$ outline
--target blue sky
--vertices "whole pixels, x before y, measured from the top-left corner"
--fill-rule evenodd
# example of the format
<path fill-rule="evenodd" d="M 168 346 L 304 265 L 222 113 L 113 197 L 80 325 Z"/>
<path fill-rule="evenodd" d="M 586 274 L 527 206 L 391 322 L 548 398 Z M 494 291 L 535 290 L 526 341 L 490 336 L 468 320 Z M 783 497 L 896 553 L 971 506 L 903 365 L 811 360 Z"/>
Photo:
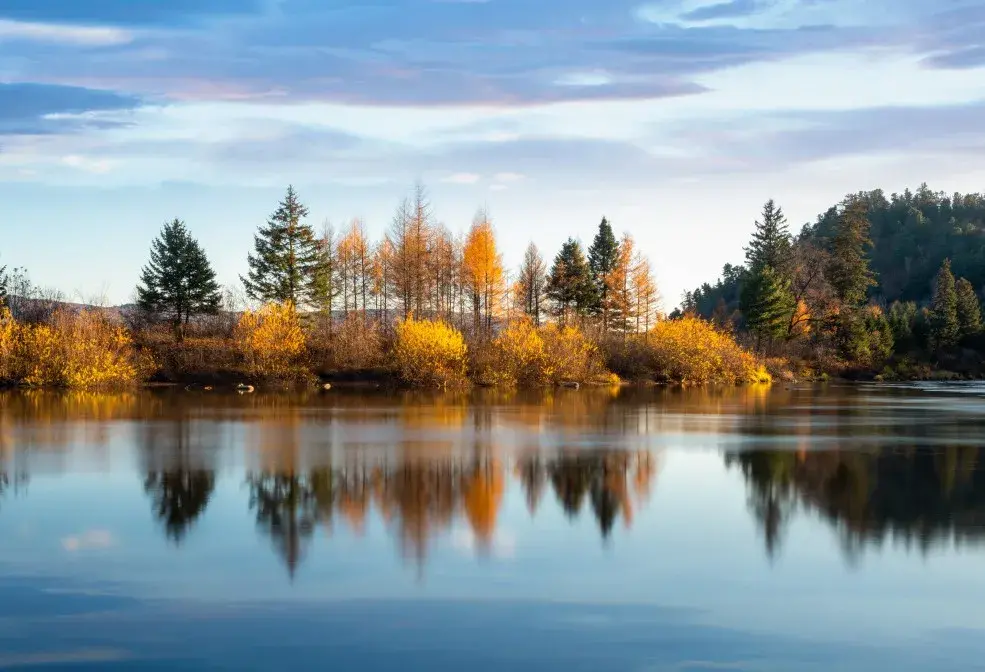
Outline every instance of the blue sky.
<path fill-rule="evenodd" d="M 776 197 L 796 229 L 849 191 L 881 187 L 893 192 L 926 181 L 936 190 L 979 191 L 985 184 L 985 0 L 539 0 L 4 0 L 0 2 L 0 263 L 27 266 L 35 281 L 83 298 L 128 301 L 151 240 L 166 219 L 182 217 L 205 245 L 225 283 L 236 283 L 257 226 L 271 213 L 288 182 L 296 185 L 316 224 L 362 216 L 375 237 L 383 231 L 399 201 L 421 179 L 429 188 L 437 217 L 454 231 L 465 229 L 478 206 L 489 208 L 510 266 L 532 238 L 550 257 L 568 234 L 588 240 L 602 215 L 633 234 L 652 259 L 669 308 L 684 289 L 714 277 L 724 262 L 738 260 L 762 201 Z"/>

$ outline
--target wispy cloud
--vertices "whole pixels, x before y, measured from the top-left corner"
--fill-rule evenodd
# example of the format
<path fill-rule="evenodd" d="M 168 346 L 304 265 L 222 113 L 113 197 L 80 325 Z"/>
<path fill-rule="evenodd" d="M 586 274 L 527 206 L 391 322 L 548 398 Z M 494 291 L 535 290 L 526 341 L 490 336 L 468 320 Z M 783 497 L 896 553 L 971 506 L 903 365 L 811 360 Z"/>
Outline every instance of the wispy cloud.
<path fill-rule="evenodd" d="M 481 177 L 480 175 L 473 173 L 456 173 L 447 176 L 441 179 L 441 182 L 452 184 L 465 185 L 473 185 L 480 181 Z"/>
<path fill-rule="evenodd" d="M 85 46 L 105 46 L 126 44 L 134 39 L 130 31 L 115 27 L 81 26 L 14 21 L 0 19 L 0 43 L 18 40 Z"/>

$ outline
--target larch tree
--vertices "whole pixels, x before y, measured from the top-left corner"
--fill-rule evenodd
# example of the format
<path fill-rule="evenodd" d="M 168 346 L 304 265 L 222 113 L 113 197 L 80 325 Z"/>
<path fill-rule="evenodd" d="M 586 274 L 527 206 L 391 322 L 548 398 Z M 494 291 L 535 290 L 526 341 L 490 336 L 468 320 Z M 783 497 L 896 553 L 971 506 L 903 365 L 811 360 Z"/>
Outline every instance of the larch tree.
<path fill-rule="evenodd" d="M 961 335 L 961 326 L 958 315 L 958 302 L 954 276 L 951 270 L 950 259 L 945 259 L 935 279 L 930 318 L 930 334 L 932 346 L 938 350 L 955 346 L 959 342 Z"/>
<path fill-rule="evenodd" d="M 535 325 L 540 325 L 543 308 L 543 299 L 546 283 L 546 265 L 538 249 L 534 243 L 530 242 L 525 252 L 517 281 L 517 288 L 524 313 L 533 319 Z"/>
<path fill-rule="evenodd" d="M 248 256 L 249 270 L 248 276 L 241 279 L 249 296 L 255 300 L 264 301 L 289 302 L 296 307 L 316 302 L 318 293 L 318 268 L 321 261 L 318 241 L 312 227 L 304 221 L 308 214 L 308 208 L 301 203 L 293 187 L 289 185 L 284 199 L 280 203 L 277 209 L 254 237 L 255 251 Z"/>
<path fill-rule="evenodd" d="M 393 293 L 392 287 L 394 250 L 391 240 L 387 235 L 375 248 L 373 260 L 373 292 L 376 299 L 376 309 L 382 320 L 382 324 L 389 325 L 389 316 L 390 298 Z"/>
<path fill-rule="evenodd" d="M 422 313 L 426 304 L 427 274 L 429 247 L 432 231 L 432 209 L 423 185 L 418 184 L 415 189 L 413 200 L 405 200 L 398 209 L 391 224 L 390 239 L 394 250 L 393 261 L 393 284 L 402 306 L 404 317 L 408 317 L 413 312 Z"/>
<path fill-rule="evenodd" d="M 221 294 L 215 273 L 202 248 L 190 234 L 182 220 L 175 219 L 164 225 L 159 236 L 152 242 L 149 262 L 142 270 L 140 283 L 137 288 L 138 306 L 144 312 L 157 318 L 167 320 L 173 328 L 176 340 L 181 341 L 184 336 L 184 328 L 193 316 L 218 313 L 221 302 Z"/>
<path fill-rule="evenodd" d="M 466 238 L 463 253 L 463 280 L 472 298 L 475 328 L 478 330 L 484 316 L 486 333 L 492 333 L 492 318 L 500 297 L 504 274 L 502 257 L 497 250 L 494 230 L 486 212 L 481 210 L 476 214 L 471 228 Z"/>
<path fill-rule="evenodd" d="M 319 260 L 316 268 L 315 289 L 313 304 L 326 317 L 330 327 L 332 318 L 332 312 L 340 290 L 338 281 L 339 269 L 337 251 L 337 236 L 332 225 L 327 220 L 323 226 L 322 236 L 318 241 L 318 250 Z"/>
<path fill-rule="evenodd" d="M 572 316 L 584 317 L 589 313 L 594 303 L 595 294 L 591 271 L 580 243 L 572 238 L 568 238 L 555 258 L 547 278 L 547 296 L 555 305 L 555 313 L 562 325 L 567 324 Z"/>
<path fill-rule="evenodd" d="M 633 271 L 631 275 L 632 294 L 636 302 L 635 315 L 635 333 L 648 333 L 652 325 L 656 323 L 660 300 L 659 294 L 649 259 L 638 252 L 633 264 Z"/>
<path fill-rule="evenodd" d="M 604 303 L 608 305 L 608 317 L 604 320 L 606 328 L 615 330 L 624 334 L 629 331 L 634 321 L 636 307 L 633 292 L 633 285 L 632 278 L 634 270 L 633 266 L 636 261 L 635 243 L 631 235 L 627 232 L 622 237 L 618 245 L 616 262 L 604 279 L 607 297 Z"/>
<path fill-rule="evenodd" d="M 594 292 L 592 309 L 594 313 L 600 316 L 602 320 L 603 331 L 607 331 L 609 327 L 609 318 L 612 311 L 613 278 L 612 274 L 619 260 L 619 245 L 615 237 L 611 226 L 607 219 L 603 216 L 595 237 L 588 251 L 588 261 L 592 276 Z"/>
<path fill-rule="evenodd" d="M 956 306 L 961 338 L 977 335 L 982 332 L 982 321 L 980 301 L 971 283 L 965 278 L 957 280 L 956 289 Z"/>

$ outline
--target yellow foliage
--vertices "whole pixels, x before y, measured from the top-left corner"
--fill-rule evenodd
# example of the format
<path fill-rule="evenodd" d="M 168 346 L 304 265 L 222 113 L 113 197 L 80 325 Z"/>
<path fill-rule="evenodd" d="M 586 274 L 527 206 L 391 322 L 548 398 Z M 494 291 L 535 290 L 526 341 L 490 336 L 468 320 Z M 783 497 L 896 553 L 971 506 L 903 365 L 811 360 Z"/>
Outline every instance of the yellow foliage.
<path fill-rule="evenodd" d="M 618 378 L 606 371 L 598 347 L 575 326 L 560 327 L 552 323 L 536 329 L 527 317 L 510 323 L 491 343 L 491 356 L 483 368 L 489 369 L 480 377 L 496 385 L 532 387 L 557 384 L 568 381 L 618 383 Z"/>
<path fill-rule="evenodd" d="M 129 336 L 122 326 L 112 324 L 106 317 L 95 311 L 85 310 L 80 311 L 59 310 L 53 316 L 50 324 L 31 325 L 16 323 L 5 310 L 0 316 L 0 377 L 33 386 L 64 387 L 82 389 L 128 385 L 133 384 L 149 371 L 151 364 L 141 358 Z"/>
<path fill-rule="evenodd" d="M 417 320 L 411 317 L 396 325 L 394 351 L 395 365 L 400 376 L 406 383 L 426 387 L 445 387 L 465 381 L 467 348 L 461 333 L 453 327 L 441 321 Z"/>
<path fill-rule="evenodd" d="M 257 311 L 246 311 L 241 318 L 235 332 L 235 341 L 246 357 L 247 370 L 250 374 L 270 378 L 287 378 L 294 377 L 304 370 L 302 360 L 305 350 L 305 336 L 293 304 L 268 303 Z"/>
<path fill-rule="evenodd" d="M 724 383 L 728 384 L 772 382 L 770 375 L 754 356 L 738 345 L 730 335 L 717 329 L 711 323 L 696 317 L 685 317 L 681 319 L 659 322 L 646 337 L 645 347 L 651 368 L 667 380 L 684 384 Z"/>

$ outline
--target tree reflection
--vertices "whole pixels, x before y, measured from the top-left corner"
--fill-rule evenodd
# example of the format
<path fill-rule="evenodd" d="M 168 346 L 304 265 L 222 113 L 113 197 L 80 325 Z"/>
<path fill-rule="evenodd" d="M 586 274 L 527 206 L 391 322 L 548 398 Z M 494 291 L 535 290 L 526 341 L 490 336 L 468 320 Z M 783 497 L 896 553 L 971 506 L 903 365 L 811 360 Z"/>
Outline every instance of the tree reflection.
<path fill-rule="evenodd" d="M 165 472 L 152 472 L 147 475 L 144 484 L 145 491 L 151 496 L 155 515 L 163 525 L 167 537 L 176 543 L 181 542 L 194 522 L 206 509 L 215 486 L 215 472 L 200 470 L 191 471 L 176 469 Z"/>
<path fill-rule="evenodd" d="M 751 509 L 763 530 L 768 554 L 776 554 L 784 525 L 798 509 L 819 516 L 838 531 L 847 559 L 856 561 L 867 546 L 879 546 L 889 540 L 927 552 L 937 545 L 979 543 L 985 540 L 985 472 L 982 468 L 982 448 L 967 446 L 941 448 L 888 448 L 866 451 L 823 451 L 794 453 L 774 451 L 752 451 L 726 457 L 727 463 L 738 467 L 744 475 L 750 494 Z"/>

